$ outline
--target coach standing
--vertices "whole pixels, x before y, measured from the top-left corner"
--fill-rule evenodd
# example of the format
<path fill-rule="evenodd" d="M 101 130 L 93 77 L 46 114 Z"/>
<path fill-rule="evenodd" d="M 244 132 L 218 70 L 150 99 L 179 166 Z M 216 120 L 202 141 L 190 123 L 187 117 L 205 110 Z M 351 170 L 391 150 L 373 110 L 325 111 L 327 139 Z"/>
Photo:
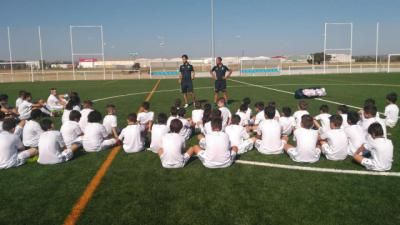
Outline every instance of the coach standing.
<path fill-rule="evenodd" d="M 184 106 L 186 109 L 189 105 L 188 100 L 188 95 L 190 95 L 193 102 L 194 104 L 195 100 L 195 96 L 193 92 L 193 81 L 195 77 L 195 72 L 193 67 L 188 61 L 188 56 L 185 54 L 181 56 L 183 64 L 180 67 L 180 72 L 179 81 L 178 81 L 181 85 L 181 89 L 184 99 L 185 104 Z"/>
<path fill-rule="evenodd" d="M 210 72 L 210 73 L 212 77 L 215 81 L 215 85 L 214 102 L 217 103 L 219 92 L 222 92 L 225 99 L 226 105 L 228 102 L 228 97 L 226 87 L 226 80 L 231 76 L 232 72 L 228 67 L 222 64 L 222 58 L 217 56 L 216 61 L 216 66 L 214 66 Z M 226 75 L 227 71 L 229 73 Z"/>

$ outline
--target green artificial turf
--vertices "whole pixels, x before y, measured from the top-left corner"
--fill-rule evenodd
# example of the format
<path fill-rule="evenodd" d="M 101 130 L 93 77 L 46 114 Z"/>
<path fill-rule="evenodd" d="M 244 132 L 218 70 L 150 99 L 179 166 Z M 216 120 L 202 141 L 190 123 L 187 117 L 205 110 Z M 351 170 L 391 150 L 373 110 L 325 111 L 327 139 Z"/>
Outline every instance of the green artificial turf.
<path fill-rule="evenodd" d="M 212 170 L 204 168 L 198 160 L 194 159 L 183 169 L 172 170 L 162 169 L 158 157 L 150 151 L 129 155 L 121 151 L 115 159 L 77 224 L 397 224 L 400 219 L 400 178 L 392 177 L 349 175 L 300 171 L 236 164 L 226 169 Z M 32 163 L 16 168 L 0 171 L 0 224 L 62 224 L 72 207 L 107 156 L 109 151 L 98 153 L 80 153 L 70 162 L 58 165 L 44 166 Z M 380 112 L 384 110 L 386 94 L 393 91 L 400 93 L 400 74 L 345 74 L 341 75 L 323 75 L 233 78 L 235 80 L 291 92 L 299 88 L 321 86 L 327 88 L 328 96 L 323 99 L 361 107 L 365 99 L 371 97 L 375 99 Z M 113 96 L 131 94 L 130 96 L 118 97 L 95 102 L 95 108 L 103 112 L 106 103 L 114 103 L 117 107 L 118 120 L 121 127 L 126 126 L 125 118 L 128 113 L 135 112 L 154 85 L 157 80 L 128 80 L 121 81 L 38 82 L 30 83 L 0 84 L 0 93 L 7 93 L 13 102 L 19 89 L 26 89 L 32 92 L 34 99 L 47 98 L 50 87 L 57 87 L 60 93 L 73 90 L 80 93 L 81 98 L 94 100 Z M 231 102 L 229 106 L 233 112 L 238 108 L 243 97 L 250 97 L 253 103 L 260 100 L 267 102 L 273 100 L 277 102 L 278 108 L 289 105 L 294 111 L 297 102 L 292 95 L 230 81 L 228 89 Z M 254 150 L 239 157 L 243 160 L 315 167 L 360 170 L 365 170 L 350 159 L 340 162 L 331 162 L 322 157 L 320 161 L 311 165 L 306 165 L 292 162 L 286 155 L 270 156 L 261 155 Z M 151 109 L 157 113 L 167 112 L 175 99 L 181 97 L 177 80 L 162 80 L 158 89 L 151 99 Z M 213 96 L 212 81 L 208 79 L 196 79 L 195 84 L 198 99 L 211 101 Z M 395 147 L 394 160 L 392 172 L 400 172 L 398 147 L 400 147 L 399 128 L 389 129 Z M 337 105 L 322 102 L 310 99 L 310 113 L 317 114 L 320 104 L 328 104 L 334 114 Z M 189 141 L 189 145 L 197 144 L 194 137 Z M 60 123 L 57 118 L 56 123 L 59 128 Z"/>

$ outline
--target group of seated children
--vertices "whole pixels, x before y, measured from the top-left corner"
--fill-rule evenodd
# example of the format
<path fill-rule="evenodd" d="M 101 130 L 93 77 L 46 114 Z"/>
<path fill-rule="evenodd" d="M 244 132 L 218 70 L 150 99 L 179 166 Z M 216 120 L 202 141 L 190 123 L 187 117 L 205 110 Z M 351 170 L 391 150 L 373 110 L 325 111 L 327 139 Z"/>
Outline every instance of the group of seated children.
<path fill-rule="evenodd" d="M 149 102 L 143 103 L 138 114 L 130 113 L 127 118 L 127 126 L 121 130 L 117 126 L 116 106 L 109 103 L 106 107 L 106 114 L 104 118 L 100 112 L 94 109 L 92 101 L 84 101 L 82 107 L 77 93 L 70 93 L 66 99 L 57 96 L 55 88 L 51 90 L 48 104 L 42 100 L 31 104 L 32 98 L 30 93 L 22 92 L 15 108 L 8 107 L 7 102 L 1 101 L 0 122 L 0 169 L 22 165 L 28 158 L 38 154 L 38 164 L 55 164 L 70 160 L 76 151 L 82 148 L 87 152 L 98 152 L 112 147 L 121 143 L 125 152 L 134 153 L 143 151 L 149 143 L 148 150 L 158 154 L 163 168 L 183 168 L 192 156 L 197 156 L 206 168 L 224 168 L 231 165 L 238 154 L 243 154 L 255 148 L 259 153 L 268 155 L 285 153 L 294 161 L 304 163 L 316 163 L 322 154 L 329 160 L 344 160 L 349 156 L 369 170 L 386 171 L 391 169 L 393 157 L 393 144 L 387 137 L 388 133 L 386 127 L 394 128 L 398 120 L 399 110 L 396 104 L 397 96 L 394 92 L 387 95 L 387 104 L 383 119 L 380 119 L 374 99 L 367 99 L 362 110 L 353 112 L 345 105 L 338 106 L 337 113 L 330 115 L 328 105 L 321 105 L 319 114 L 312 117 L 308 111 L 308 102 L 299 100 L 297 111 L 292 114 L 292 110 L 286 106 L 279 112 L 275 102 L 271 101 L 265 106 L 263 102 L 256 102 L 254 116 L 250 107 L 251 100 L 245 97 L 234 116 L 226 106 L 224 98 L 218 99 L 215 109 L 209 104 L 195 103 L 190 117 L 186 116 L 186 109 L 180 106 L 179 101 L 170 108 L 170 115 L 159 113 L 156 121 Z M 62 125 L 60 131 L 55 130 L 52 120 L 43 116 L 53 116 L 55 111 L 60 112 L 62 108 Z M 198 145 L 186 148 L 186 140 L 197 134 Z M 292 139 L 294 144 L 289 143 L 290 136 Z M 5 98 L 0 96 L 0 100 Z"/>

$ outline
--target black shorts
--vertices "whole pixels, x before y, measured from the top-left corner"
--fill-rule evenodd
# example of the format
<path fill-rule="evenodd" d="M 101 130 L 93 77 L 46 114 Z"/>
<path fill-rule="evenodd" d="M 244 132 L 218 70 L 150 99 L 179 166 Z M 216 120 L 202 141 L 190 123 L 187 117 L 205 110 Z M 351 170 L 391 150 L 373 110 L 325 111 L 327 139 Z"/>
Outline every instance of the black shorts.
<path fill-rule="evenodd" d="M 222 92 L 220 91 L 225 92 L 226 90 L 226 80 L 216 80 L 215 83 L 215 92 Z"/>
<path fill-rule="evenodd" d="M 187 81 L 182 81 L 181 85 L 181 89 L 182 93 L 188 93 L 193 92 L 193 84 L 190 80 L 189 82 Z"/>

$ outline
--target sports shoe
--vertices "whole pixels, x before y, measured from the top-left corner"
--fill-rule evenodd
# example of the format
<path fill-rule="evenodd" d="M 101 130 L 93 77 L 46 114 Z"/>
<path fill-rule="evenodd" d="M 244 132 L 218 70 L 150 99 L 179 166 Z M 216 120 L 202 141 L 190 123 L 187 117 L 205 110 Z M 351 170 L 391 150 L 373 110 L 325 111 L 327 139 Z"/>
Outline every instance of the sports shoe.
<path fill-rule="evenodd" d="M 189 105 L 187 104 L 185 104 L 184 107 L 185 108 L 189 107 Z"/>

